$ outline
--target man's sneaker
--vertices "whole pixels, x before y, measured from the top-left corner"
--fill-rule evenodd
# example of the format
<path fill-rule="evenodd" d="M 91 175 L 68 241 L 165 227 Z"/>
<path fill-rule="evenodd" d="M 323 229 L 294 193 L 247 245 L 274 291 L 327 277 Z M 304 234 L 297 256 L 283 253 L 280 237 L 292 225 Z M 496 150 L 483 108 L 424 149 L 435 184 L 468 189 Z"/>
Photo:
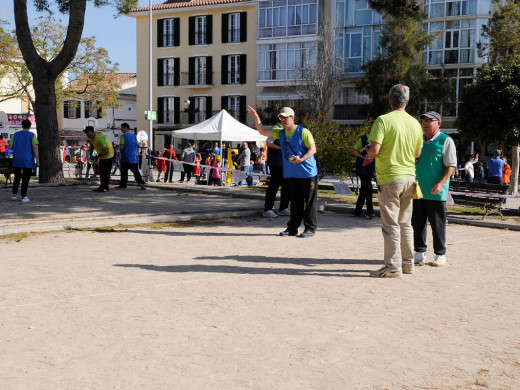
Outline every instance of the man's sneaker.
<path fill-rule="evenodd" d="M 305 229 L 305 231 L 299 235 L 299 237 L 304 238 L 309 238 L 313 236 L 314 234 L 314 232 L 313 231 L 309 229 Z"/>
<path fill-rule="evenodd" d="M 286 236 L 297 236 L 297 230 L 296 232 L 292 231 L 291 231 L 288 229 L 286 229 L 286 230 L 279 233 L 279 236 L 285 237 Z"/>
<path fill-rule="evenodd" d="M 375 213 L 371 213 L 367 215 L 366 216 L 367 219 L 372 219 L 376 217 Z"/>
<path fill-rule="evenodd" d="M 289 216 L 291 215 L 290 210 L 291 209 L 287 208 L 285 209 L 277 212 L 277 214 L 280 216 Z"/>
<path fill-rule="evenodd" d="M 98 188 L 97 188 L 92 191 L 94 192 L 108 192 L 108 189 Z M 124 187 L 115 187 L 118 188 L 126 188 Z"/>
<path fill-rule="evenodd" d="M 142 190 L 146 190 L 146 188 L 145 184 L 140 184 L 141 191 Z"/>
<path fill-rule="evenodd" d="M 114 188 L 119 189 L 126 189 L 127 187 L 128 186 L 123 186 L 119 185 Z M 100 192 L 102 191 L 97 191 Z"/>
<path fill-rule="evenodd" d="M 414 263 L 419 266 L 424 266 L 426 263 L 426 253 L 424 252 L 415 252 L 414 257 Z"/>
<path fill-rule="evenodd" d="M 405 274 L 412 274 L 414 273 L 414 269 L 415 267 L 413 262 L 408 263 L 404 263 L 403 261 L 402 268 L 402 273 Z"/>
<path fill-rule="evenodd" d="M 446 264 L 446 256 L 444 255 L 435 255 L 434 258 L 433 262 L 430 263 L 431 265 L 436 267 L 443 266 Z"/>
<path fill-rule="evenodd" d="M 13 201 L 17 201 L 18 199 L 18 198 L 17 194 L 12 194 L 12 197 L 11 198 Z"/>
<path fill-rule="evenodd" d="M 392 278 L 401 277 L 402 273 L 401 269 L 392 269 L 387 266 L 385 266 L 380 269 L 376 271 L 372 271 L 370 272 L 370 276 L 377 278 Z"/>
<path fill-rule="evenodd" d="M 263 217 L 274 218 L 278 217 L 278 215 L 272 210 L 267 210 L 262 213 Z"/>
<path fill-rule="evenodd" d="M 27 197 L 22 197 L 21 202 L 28 203 L 26 202 L 30 202 L 30 199 Z"/>

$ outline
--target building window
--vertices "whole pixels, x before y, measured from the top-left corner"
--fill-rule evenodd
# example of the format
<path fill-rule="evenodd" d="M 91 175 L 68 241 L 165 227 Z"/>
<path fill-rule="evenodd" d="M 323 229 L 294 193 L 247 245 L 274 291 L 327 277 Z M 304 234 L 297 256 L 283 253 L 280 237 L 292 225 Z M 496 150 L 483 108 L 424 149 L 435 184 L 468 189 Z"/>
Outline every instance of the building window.
<path fill-rule="evenodd" d="M 64 118 L 73 119 L 77 119 L 81 118 L 81 105 L 80 101 L 70 100 L 64 102 Z"/>
<path fill-rule="evenodd" d="M 189 57 L 189 85 L 210 85 L 213 83 L 212 76 L 212 57 Z"/>
<path fill-rule="evenodd" d="M 158 67 L 157 65 L 158 73 L 158 86 L 175 86 L 179 85 L 180 65 L 180 58 L 162 58 L 158 60 Z"/>
<path fill-rule="evenodd" d="M 258 81 L 275 80 L 292 80 L 295 78 L 301 78 L 304 69 L 311 67 L 316 65 L 315 43 L 311 42 L 303 42 L 275 44 L 259 45 L 258 70 Z"/>
<path fill-rule="evenodd" d="M 222 79 L 221 83 L 224 85 L 235 84 L 246 84 L 246 54 L 237 54 L 235 55 L 228 55 L 222 56 Z"/>
<path fill-rule="evenodd" d="M 189 45 L 201 45 L 212 44 L 212 15 L 202 15 L 196 16 L 189 17 Z"/>
<path fill-rule="evenodd" d="M 95 102 L 85 101 L 84 104 L 84 117 L 87 118 L 94 118 L 98 119 L 102 117 L 102 110 L 98 105 L 99 102 Z"/>
<path fill-rule="evenodd" d="M 246 123 L 246 115 L 247 117 L 246 108 L 247 104 L 246 103 L 246 96 L 222 96 L 222 109 L 227 110 L 229 114 L 242 123 Z"/>
<path fill-rule="evenodd" d="M 212 116 L 212 97 L 208 96 L 193 96 L 189 98 L 190 104 L 188 111 L 189 115 L 189 123 L 198 123 L 202 122 Z"/>
<path fill-rule="evenodd" d="M 231 13 L 222 15 L 222 43 L 233 43 L 246 42 L 247 38 L 247 12 L 241 12 L 239 13 Z"/>
<path fill-rule="evenodd" d="M 159 19 L 157 23 L 157 37 L 158 47 L 170 47 L 179 46 L 180 36 L 180 18 L 169 18 L 167 19 Z"/>
<path fill-rule="evenodd" d="M 170 124 L 179 123 L 180 111 L 180 97 L 159 97 L 158 100 L 158 123 L 165 124 Z"/>
<path fill-rule="evenodd" d="M 262 38 L 286 36 L 292 36 L 316 34 L 317 30 L 318 11 L 317 0 L 307 0 L 303 2 L 295 0 L 279 0 L 281 1 L 271 2 L 263 1 L 259 2 L 259 37 Z"/>

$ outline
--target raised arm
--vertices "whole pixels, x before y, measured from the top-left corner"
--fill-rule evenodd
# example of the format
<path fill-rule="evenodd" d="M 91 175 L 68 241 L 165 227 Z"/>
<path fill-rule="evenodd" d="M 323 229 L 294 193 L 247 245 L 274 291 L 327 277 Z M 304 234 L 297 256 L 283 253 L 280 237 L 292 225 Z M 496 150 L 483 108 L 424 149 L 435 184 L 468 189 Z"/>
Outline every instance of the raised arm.
<path fill-rule="evenodd" d="M 256 129 L 261 135 L 272 138 L 273 134 L 272 130 L 269 130 L 265 128 L 262 124 L 259 116 L 255 109 L 249 105 L 247 105 L 247 110 L 248 114 L 252 116 L 254 120 Z"/>

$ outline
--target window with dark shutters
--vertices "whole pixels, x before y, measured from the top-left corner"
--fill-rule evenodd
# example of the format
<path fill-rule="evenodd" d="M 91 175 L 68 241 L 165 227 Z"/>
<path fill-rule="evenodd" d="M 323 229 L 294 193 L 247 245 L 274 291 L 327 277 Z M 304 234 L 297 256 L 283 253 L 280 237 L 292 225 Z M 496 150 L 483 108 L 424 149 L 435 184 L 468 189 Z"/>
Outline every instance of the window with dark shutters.
<path fill-rule="evenodd" d="M 203 119 L 205 120 L 211 117 L 212 115 L 212 98 L 213 97 L 209 96 L 207 97 L 206 98 L 206 117 Z"/>
<path fill-rule="evenodd" d="M 193 97 L 189 97 L 190 105 L 189 103 L 188 116 L 188 122 L 189 124 L 193 124 L 195 121 L 195 97 L 191 96 Z"/>
<path fill-rule="evenodd" d="M 224 110 L 228 110 L 228 97 L 226 96 L 221 96 L 221 109 Z"/>
<path fill-rule="evenodd" d="M 189 70 L 188 79 L 189 77 L 188 84 L 190 85 L 194 85 L 195 83 L 195 57 L 190 57 L 189 60 Z"/>
<path fill-rule="evenodd" d="M 180 84 L 180 58 L 175 58 L 174 61 L 174 84 L 175 86 L 179 86 Z"/>

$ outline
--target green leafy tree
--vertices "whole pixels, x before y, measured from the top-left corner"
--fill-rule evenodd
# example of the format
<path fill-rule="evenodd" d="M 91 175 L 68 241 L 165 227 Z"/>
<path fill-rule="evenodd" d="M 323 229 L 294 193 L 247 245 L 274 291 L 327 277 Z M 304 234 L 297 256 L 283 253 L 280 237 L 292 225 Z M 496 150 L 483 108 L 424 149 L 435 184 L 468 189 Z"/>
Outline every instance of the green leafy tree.
<path fill-rule="evenodd" d="M 411 113 L 417 114 L 424 111 L 426 100 L 439 101 L 448 96 L 451 88 L 443 79 L 434 79 L 427 71 L 426 66 L 422 60 L 422 53 L 425 48 L 432 43 L 436 36 L 428 33 L 421 27 L 421 23 L 426 17 L 415 0 L 369 0 L 370 6 L 382 15 L 384 22 L 381 39 L 381 51 L 374 59 L 363 66 L 365 77 L 358 85 L 358 91 L 367 94 L 371 99 L 369 110 L 370 116 L 375 117 L 389 111 L 388 92 L 393 85 L 400 83 L 410 87 L 410 102 L 407 110 Z"/>
<path fill-rule="evenodd" d="M 520 142 L 520 60 L 509 65 L 493 65 L 479 69 L 475 83 L 465 86 L 465 98 L 459 109 L 459 116 L 456 124 L 462 136 L 468 139 L 476 139 L 489 143 L 502 141 L 507 145 L 513 145 L 512 177 L 511 184 L 512 192 L 517 194 L 518 182 L 518 146 Z"/>
<path fill-rule="evenodd" d="M 62 166 L 59 150 L 59 138 L 57 114 L 57 106 L 56 81 L 74 59 L 81 41 L 84 23 L 87 0 L 33 0 L 34 4 L 38 11 L 49 12 L 52 4 L 56 4 L 60 13 L 69 14 L 67 29 L 61 49 L 52 59 L 48 60 L 39 53 L 35 45 L 32 32 L 28 23 L 27 0 L 13 0 L 16 31 L 18 45 L 24 61 L 33 79 L 34 99 L 34 110 L 40 144 L 39 149 L 41 169 L 39 179 L 41 183 L 56 183 L 63 182 Z M 137 0 L 92 0 L 96 6 L 114 4 L 120 12 L 127 12 L 137 4 Z"/>
<path fill-rule="evenodd" d="M 481 57 L 489 56 L 489 60 L 490 64 L 497 64 L 508 65 L 516 61 L 520 61 L 520 0 L 509 0 L 503 5 L 500 1 L 494 0 L 498 5 L 498 9 L 493 15 L 488 24 L 482 27 L 482 35 L 486 40 L 478 44 L 478 52 Z"/>
<path fill-rule="evenodd" d="M 303 123 L 312 133 L 316 144 L 317 152 L 315 156 L 317 162 L 320 178 L 327 174 L 332 174 L 337 176 L 342 180 L 346 179 L 353 171 L 355 167 L 355 157 L 351 154 L 350 150 L 360 136 L 369 132 L 371 124 L 367 121 L 363 126 L 359 127 L 342 126 L 336 122 L 330 122 L 324 114 L 305 118 Z"/>
<path fill-rule="evenodd" d="M 95 37 L 81 38 L 76 55 L 64 72 L 57 78 L 55 87 L 57 103 L 60 104 L 63 100 L 78 98 L 98 102 L 99 108 L 118 106 L 118 91 L 120 87 L 116 82 L 115 74 L 118 70 L 117 65 L 112 63 L 109 58 L 108 53 L 105 49 L 96 47 Z M 10 34 L 5 31 L 0 31 L 0 40 L 10 42 L 11 57 L 3 57 L 0 61 L 0 71 L 9 76 L 10 84 L 0 92 L 0 101 L 16 98 L 28 100 L 30 110 L 34 111 L 35 102 L 32 76 L 25 64 L 21 59 L 15 33 Z M 38 23 L 32 29 L 33 42 L 42 58 L 49 61 L 56 57 L 63 44 L 63 38 L 66 34 L 66 28 L 51 17 L 40 18 Z"/>

